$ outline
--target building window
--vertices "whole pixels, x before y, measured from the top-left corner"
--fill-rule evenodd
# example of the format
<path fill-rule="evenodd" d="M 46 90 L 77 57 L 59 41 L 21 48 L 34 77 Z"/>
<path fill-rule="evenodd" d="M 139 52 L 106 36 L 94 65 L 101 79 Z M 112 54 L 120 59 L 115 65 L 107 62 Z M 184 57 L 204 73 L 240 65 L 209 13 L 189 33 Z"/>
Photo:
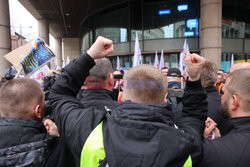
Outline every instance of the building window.
<path fill-rule="evenodd" d="M 228 72 L 230 70 L 231 66 L 231 60 L 233 54 L 234 56 L 234 64 L 244 62 L 246 61 L 245 55 L 242 53 L 233 53 L 223 52 L 222 54 L 221 65 L 221 69 L 222 69 L 226 72 Z"/>
<path fill-rule="evenodd" d="M 222 12 L 222 18 L 223 16 L 222 23 L 222 37 L 225 38 L 250 38 L 250 25 L 249 6 L 249 2 L 247 1 L 241 2 L 243 1 L 233 0 L 226 0 L 228 1 L 223 1 Z"/>

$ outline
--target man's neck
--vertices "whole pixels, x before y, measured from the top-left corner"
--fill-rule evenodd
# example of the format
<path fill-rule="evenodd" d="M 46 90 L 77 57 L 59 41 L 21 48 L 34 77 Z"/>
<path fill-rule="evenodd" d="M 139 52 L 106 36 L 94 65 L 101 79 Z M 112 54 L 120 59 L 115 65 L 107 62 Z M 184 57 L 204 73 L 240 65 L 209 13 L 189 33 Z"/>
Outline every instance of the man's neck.
<path fill-rule="evenodd" d="M 234 112 L 231 114 L 232 119 L 233 118 L 242 117 L 249 117 L 250 116 L 250 112 L 248 111 L 239 110 Z"/>

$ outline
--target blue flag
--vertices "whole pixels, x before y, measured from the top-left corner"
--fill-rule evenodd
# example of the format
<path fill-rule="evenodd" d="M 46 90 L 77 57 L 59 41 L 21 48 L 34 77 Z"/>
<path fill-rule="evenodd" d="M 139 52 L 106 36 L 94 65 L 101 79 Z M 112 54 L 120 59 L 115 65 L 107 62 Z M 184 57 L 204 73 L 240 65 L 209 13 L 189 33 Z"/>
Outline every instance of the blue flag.
<path fill-rule="evenodd" d="M 28 53 L 25 57 L 20 63 L 22 66 L 25 74 L 27 75 L 35 71 L 41 66 L 46 63 L 50 60 L 55 57 L 54 53 L 46 46 L 43 40 L 39 39 L 37 39 L 32 47 Z"/>

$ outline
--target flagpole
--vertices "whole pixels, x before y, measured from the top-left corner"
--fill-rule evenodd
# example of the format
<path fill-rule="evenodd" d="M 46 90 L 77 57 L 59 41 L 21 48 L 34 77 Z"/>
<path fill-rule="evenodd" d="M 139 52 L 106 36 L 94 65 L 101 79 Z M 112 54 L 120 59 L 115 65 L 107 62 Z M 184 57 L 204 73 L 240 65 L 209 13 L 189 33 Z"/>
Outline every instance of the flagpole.
<path fill-rule="evenodd" d="M 15 78 L 15 79 L 19 77 L 19 76 L 23 70 L 22 66 L 18 71 L 18 72 L 14 78 Z"/>

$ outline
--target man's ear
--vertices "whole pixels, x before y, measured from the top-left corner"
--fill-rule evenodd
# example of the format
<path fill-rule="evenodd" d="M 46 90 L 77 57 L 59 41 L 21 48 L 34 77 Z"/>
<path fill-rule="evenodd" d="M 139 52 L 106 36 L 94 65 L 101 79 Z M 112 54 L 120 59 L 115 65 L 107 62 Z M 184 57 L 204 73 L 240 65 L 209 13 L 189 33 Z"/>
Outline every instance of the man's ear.
<path fill-rule="evenodd" d="M 163 100 L 165 104 L 167 102 L 167 98 L 168 92 L 167 92 L 164 97 L 164 100 Z"/>
<path fill-rule="evenodd" d="M 232 111 L 236 111 L 239 107 L 240 103 L 240 100 L 239 96 L 236 95 L 232 95 L 231 99 L 231 103 Z"/>
<path fill-rule="evenodd" d="M 114 86 L 114 78 L 112 73 L 110 73 L 108 77 L 108 78 L 107 82 L 109 86 L 113 88 Z"/>
<path fill-rule="evenodd" d="M 34 112 L 35 120 L 40 120 L 41 121 L 43 119 L 44 115 L 44 113 L 41 105 L 39 104 L 38 103 L 35 107 Z"/>

